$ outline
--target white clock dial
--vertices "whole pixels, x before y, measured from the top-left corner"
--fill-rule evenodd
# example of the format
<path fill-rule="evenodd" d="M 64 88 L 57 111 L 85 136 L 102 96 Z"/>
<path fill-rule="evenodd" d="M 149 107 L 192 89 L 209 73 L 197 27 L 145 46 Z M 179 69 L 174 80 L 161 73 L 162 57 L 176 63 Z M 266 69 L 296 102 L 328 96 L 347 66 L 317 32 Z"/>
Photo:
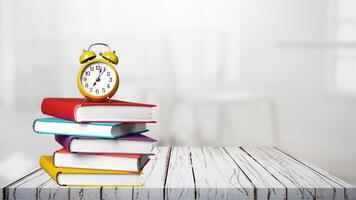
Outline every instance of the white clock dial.
<path fill-rule="evenodd" d="M 107 64 L 100 62 L 96 62 L 89 64 L 83 71 L 81 77 L 81 82 L 83 87 L 86 92 L 94 96 L 104 96 L 111 92 L 114 88 L 115 84 L 117 80 L 116 79 L 115 73 L 112 68 L 107 65 Z"/>

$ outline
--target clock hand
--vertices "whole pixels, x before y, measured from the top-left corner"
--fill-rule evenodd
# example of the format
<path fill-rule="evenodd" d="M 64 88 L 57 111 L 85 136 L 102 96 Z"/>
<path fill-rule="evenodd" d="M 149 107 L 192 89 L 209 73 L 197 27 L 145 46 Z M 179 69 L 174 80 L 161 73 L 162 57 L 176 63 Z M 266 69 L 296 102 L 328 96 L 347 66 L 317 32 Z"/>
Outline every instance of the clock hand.
<path fill-rule="evenodd" d="M 98 80 L 102 71 L 100 67 L 99 71 L 100 69 L 99 74 L 96 79 L 97 80 Z"/>
<path fill-rule="evenodd" d="M 97 81 L 100 81 L 100 78 L 102 75 L 106 70 L 106 69 L 105 67 L 102 73 L 101 71 L 101 75 L 100 73 L 98 77 L 97 76 Z"/>
<path fill-rule="evenodd" d="M 100 81 L 100 78 L 102 74 L 106 71 L 106 69 L 105 67 L 102 73 L 102 70 L 100 69 L 98 77 L 97 76 L 95 83 L 94 81 L 93 87 L 96 85 L 97 81 Z"/>

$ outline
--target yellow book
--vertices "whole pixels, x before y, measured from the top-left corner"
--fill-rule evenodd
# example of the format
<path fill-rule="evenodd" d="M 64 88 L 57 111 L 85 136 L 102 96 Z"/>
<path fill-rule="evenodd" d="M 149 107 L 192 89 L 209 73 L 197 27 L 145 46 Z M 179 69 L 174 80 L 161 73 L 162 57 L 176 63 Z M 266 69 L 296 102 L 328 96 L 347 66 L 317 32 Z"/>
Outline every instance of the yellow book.
<path fill-rule="evenodd" d="M 141 182 L 139 177 L 141 173 L 106 170 L 83 169 L 71 168 L 58 168 L 53 165 L 53 156 L 41 156 L 39 160 L 40 165 L 43 170 L 45 170 L 48 175 L 60 185 L 65 186 L 124 186 L 122 187 L 131 186 L 144 186 Z"/>

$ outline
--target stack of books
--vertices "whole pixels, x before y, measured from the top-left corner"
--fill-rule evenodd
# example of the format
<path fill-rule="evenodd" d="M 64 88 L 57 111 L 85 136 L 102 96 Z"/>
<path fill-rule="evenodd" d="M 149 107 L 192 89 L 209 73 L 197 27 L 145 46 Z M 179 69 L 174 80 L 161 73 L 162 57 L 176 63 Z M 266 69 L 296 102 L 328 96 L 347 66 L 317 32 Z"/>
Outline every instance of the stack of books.
<path fill-rule="evenodd" d="M 155 105 L 112 100 L 105 102 L 92 102 L 79 98 L 45 98 L 42 103 L 41 108 L 43 114 L 48 115 L 53 117 L 36 119 L 33 124 L 33 128 L 36 133 L 43 134 L 50 134 L 55 135 L 55 140 L 63 147 L 50 155 L 44 155 L 40 157 L 40 165 L 48 174 L 53 179 L 60 185 L 73 186 L 142 186 L 139 177 L 144 167 L 149 161 L 152 155 L 151 150 L 156 140 L 142 134 L 148 131 L 146 128 L 146 123 L 156 123 L 152 118 L 152 109 Z"/>

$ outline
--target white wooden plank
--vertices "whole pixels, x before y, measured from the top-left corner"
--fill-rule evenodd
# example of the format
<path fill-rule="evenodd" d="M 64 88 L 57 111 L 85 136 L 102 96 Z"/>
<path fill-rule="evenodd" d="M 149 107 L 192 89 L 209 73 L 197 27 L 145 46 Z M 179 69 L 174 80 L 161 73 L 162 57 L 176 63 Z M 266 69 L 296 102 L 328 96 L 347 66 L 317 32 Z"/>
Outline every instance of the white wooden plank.
<path fill-rule="evenodd" d="M 70 191 L 69 192 L 69 187 L 61 186 L 57 184 L 54 180 L 51 179 L 49 180 L 39 187 L 37 189 L 37 193 L 38 199 L 54 200 L 69 199 L 69 195 Z"/>
<path fill-rule="evenodd" d="M 117 200 L 124 199 L 132 199 L 133 191 L 133 187 L 103 187 L 102 190 L 102 199 L 105 200 L 113 199 Z"/>
<path fill-rule="evenodd" d="M 194 173 L 192 168 L 189 147 L 172 147 L 166 182 L 164 195 L 166 199 L 195 199 L 195 186 Z"/>
<path fill-rule="evenodd" d="M 140 178 L 145 186 L 143 187 L 134 187 L 134 194 L 133 199 L 163 199 L 164 188 L 168 167 L 171 150 L 171 147 L 155 147 L 152 152 L 156 154 L 145 167 L 143 170 L 143 174 Z"/>
<path fill-rule="evenodd" d="M 250 155 L 268 171 L 288 188 L 288 198 L 306 199 L 344 199 L 344 189 L 339 185 L 331 181 L 325 177 L 319 174 L 292 158 L 272 147 L 268 147 L 262 148 L 242 148 Z"/>
<path fill-rule="evenodd" d="M 77 187 L 68 188 L 59 186 L 41 169 L 11 184 L 4 189 L 6 199 L 69 199 L 115 199 L 191 199 L 195 198 L 204 199 L 281 199 L 290 198 L 343 199 L 356 199 L 356 188 L 349 184 L 310 164 L 299 160 L 285 152 L 272 147 L 261 148 L 215 147 L 176 147 L 170 148 L 165 147 L 155 149 L 157 155 L 148 163 L 141 178 L 146 186 L 142 187 L 113 188 L 109 187 L 87 187 L 83 188 Z"/>
<path fill-rule="evenodd" d="M 196 187 L 196 197 L 200 199 L 225 199 L 225 191 L 226 185 L 213 163 L 211 157 L 209 160 L 209 156 L 205 155 L 205 151 L 199 147 L 190 147 L 189 149 L 191 153 L 192 166 L 194 171 Z"/>
<path fill-rule="evenodd" d="M 282 184 L 252 158 L 244 152 L 238 147 L 225 147 L 227 154 L 229 154 L 234 161 L 244 173 L 245 173 L 252 183 L 255 189 L 256 199 L 286 199 L 286 187 Z"/>
<path fill-rule="evenodd" d="M 248 179 L 247 177 L 236 164 L 226 153 L 222 148 L 216 147 L 192 147 L 190 148 L 192 160 L 192 165 L 195 173 L 195 177 L 197 194 L 197 198 L 202 199 L 254 199 L 254 191 L 252 183 Z"/>
<path fill-rule="evenodd" d="M 151 151 L 155 154 L 144 168 L 143 173 L 140 178 L 142 183 L 146 185 L 143 187 L 118 187 L 110 188 L 104 187 L 102 190 L 102 195 L 103 199 L 125 199 L 129 198 L 140 199 L 156 199 L 163 198 L 163 193 L 164 183 L 166 175 L 167 167 L 169 159 L 170 148 L 166 147 L 156 147 Z"/>
<path fill-rule="evenodd" d="M 335 182 L 337 184 L 344 188 L 344 193 L 345 199 L 356 199 L 356 187 L 338 178 L 323 170 L 317 167 L 316 166 L 309 163 L 303 161 L 303 165 L 304 164 L 309 167 L 313 170 L 314 170 L 318 173 L 324 176 L 330 180 Z"/>
<path fill-rule="evenodd" d="M 8 188 L 13 188 L 17 187 L 30 180 L 34 178 L 33 177 L 37 176 L 44 173 L 44 171 L 40 168 L 36 170 L 35 170 L 27 175 L 23 177 L 16 181 L 15 181 L 7 186 L 5 187 Z"/>
<path fill-rule="evenodd" d="M 36 178 L 41 176 L 45 173 L 40 169 L 38 169 L 31 173 L 9 185 L 5 188 L 5 195 L 4 193 L 5 198 L 10 199 L 18 199 L 22 197 L 27 195 L 32 196 L 36 196 L 36 190 L 34 189 L 20 189 L 22 188 L 16 189 L 20 186 L 28 182 L 35 182 Z M 22 194 L 25 193 L 25 195 Z"/>
<path fill-rule="evenodd" d="M 100 200 L 101 198 L 101 187 L 71 187 L 69 188 L 70 198 L 72 200 L 80 200 L 87 199 L 96 200 L 94 199 Z"/>
<path fill-rule="evenodd" d="M 304 165 L 308 167 L 318 173 L 324 176 L 330 180 L 334 182 L 343 187 L 344 187 L 345 193 L 345 199 L 356 199 L 356 187 L 344 181 L 337 177 L 318 167 L 296 157 L 291 155 L 284 150 L 280 148 L 275 148 L 290 157 L 294 159 Z"/>
<path fill-rule="evenodd" d="M 42 170 L 38 170 L 37 172 L 30 176 L 25 180 L 8 187 L 9 194 L 8 199 L 36 199 L 37 197 L 37 192 L 36 188 L 48 181 L 51 178 Z"/>

